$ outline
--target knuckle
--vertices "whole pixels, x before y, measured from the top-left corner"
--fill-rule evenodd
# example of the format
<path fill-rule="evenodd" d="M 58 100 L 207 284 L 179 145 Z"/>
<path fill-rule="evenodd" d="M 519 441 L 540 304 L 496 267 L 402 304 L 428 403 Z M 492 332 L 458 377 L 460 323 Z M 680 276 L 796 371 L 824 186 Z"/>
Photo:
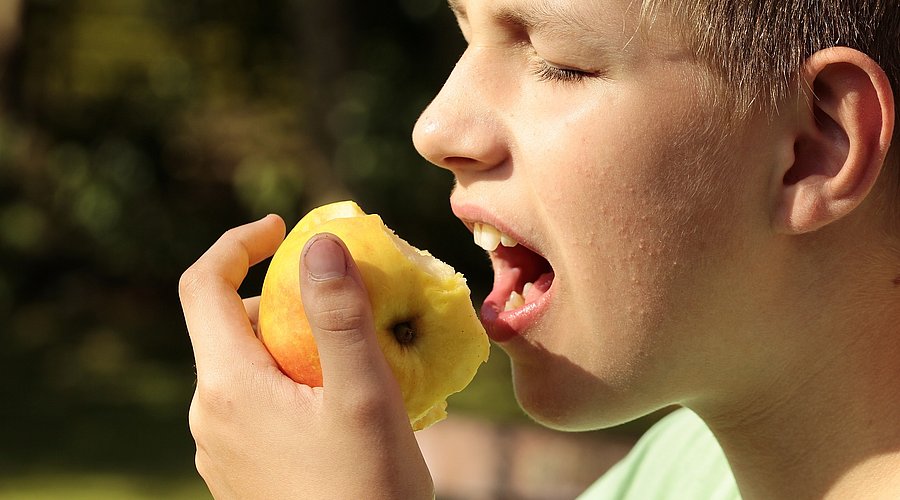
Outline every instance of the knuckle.
<path fill-rule="evenodd" d="M 224 232 L 219 239 L 220 242 L 224 242 L 233 243 L 241 241 L 242 227 L 232 227 Z"/>
<path fill-rule="evenodd" d="M 220 283 L 224 279 L 230 283 L 235 278 L 229 278 L 234 273 L 236 277 L 239 270 L 249 267 L 249 250 L 240 228 L 232 228 L 224 233 L 210 249 L 205 253 L 182 274 L 179 280 L 179 295 L 182 301 L 201 296 L 211 287 Z M 217 274 L 220 270 L 222 275 Z"/>
<path fill-rule="evenodd" d="M 367 323 L 367 316 L 361 308 L 354 306 L 343 306 L 313 311 L 309 319 L 313 325 L 324 331 L 340 333 L 358 331 L 365 327 Z"/>
<path fill-rule="evenodd" d="M 240 227 L 232 228 L 223 233 L 219 239 L 215 244 L 215 246 L 220 247 L 228 254 L 237 256 L 238 255 L 246 257 L 250 252 L 245 239 L 244 228 Z"/>
<path fill-rule="evenodd" d="M 198 447 L 194 459 L 195 467 L 199 475 L 207 482 L 210 478 L 210 470 L 211 468 L 208 454 L 201 448 Z"/>
<path fill-rule="evenodd" d="M 350 290 L 335 290 L 331 293 L 317 294 L 309 299 L 311 303 L 306 306 L 311 324 L 325 331 L 334 332 L 343 332 L 356 331 L 366 327 L 370 320 L 371 315 L 365 301 Z"/>
<path fill-rule="evenodd" d="M 179 295 L 182 301 L 198 296 L 207 287 L 209 280 L 206 274 L 200 270 L 196 264 L 187 269 L 181 276 L 179 280 Z"/>
<path fill-rule="evenodd" d="M 202 440 L 202 430 L 205 428 L 202 415 L 202 411 L 198 403 L 198 399 L 195 395 L 190 405 L 188 413 L 188 421 L 189 429 L 193 438 L 196 443 L 200 443 Z"/>
<path fill-rule="evenodd" d="M 195 401 L 192 404 L 196 419 L 201 420 L 201 416 L 215 416 L 225 418 L 234 413 L 235 407 L 235 403 L 233 397 L 233 388 L 231 383 L 220 375 L 214 374 L 209 374 L 198 379 Z M 196 425 L 200 425 L 199 421 Z"/>

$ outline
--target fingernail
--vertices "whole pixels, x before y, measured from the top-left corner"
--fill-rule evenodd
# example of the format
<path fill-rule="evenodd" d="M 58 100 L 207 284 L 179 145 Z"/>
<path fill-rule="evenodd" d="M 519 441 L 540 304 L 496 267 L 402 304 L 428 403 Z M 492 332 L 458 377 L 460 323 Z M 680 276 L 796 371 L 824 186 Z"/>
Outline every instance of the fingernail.
<path fill-rule="evenodd" d="M 318 237 L 310 243 L 305 254 L 305 264 L 308 274 L 312 279 L 321 281 L 333 279 L 345 276 L 347 271 L 347 265 L 343 250 L 336 242 L 327 237 Z"/>

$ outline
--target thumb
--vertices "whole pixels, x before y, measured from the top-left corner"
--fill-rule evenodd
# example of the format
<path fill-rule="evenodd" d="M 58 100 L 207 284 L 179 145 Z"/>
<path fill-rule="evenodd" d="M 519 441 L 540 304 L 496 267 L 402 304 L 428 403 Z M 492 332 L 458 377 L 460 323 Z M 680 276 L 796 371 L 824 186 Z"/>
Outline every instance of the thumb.
<path fill-rule="evenodd" d="M 303 306 L 318 348 L 322 370 L 324 387 L 339 394 L 346 394 L 350 391 L 383 391 L 385 381 L 390 379 L 390 370 L 378 345 L 374 329 L 374 323 L 368 293 L 356 265 L 342 241 L 335 234 L 323 233 L 315 236 L 307 243 L 301 255 L 300 287 Z"/>

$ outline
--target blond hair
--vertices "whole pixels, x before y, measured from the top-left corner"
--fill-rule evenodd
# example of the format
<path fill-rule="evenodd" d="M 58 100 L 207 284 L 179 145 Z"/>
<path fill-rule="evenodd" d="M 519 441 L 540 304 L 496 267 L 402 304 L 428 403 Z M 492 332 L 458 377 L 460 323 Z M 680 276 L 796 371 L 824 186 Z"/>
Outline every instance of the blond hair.
<path fill-rule="evenodd" d="M 710 74 L 701 83 L 709 98 L 719 100 L 727 122 L 732 122 L 760 111 L 770 117 L 778 113 L 778 105 L 794 93 L 803 93 L 802 67 L 807 58 L 819 50 L 837 46 L 854 48 L 868 55 L 884 70 L 891 85 L 895 101 L 895 127 L 881 194 L 886 199 L 888 232 L 900 240 L 900 150 L 900 0 L 640 0 L 641 29 L 649 29 L 661 18 L 666 18 Z"/>
<path fill-rule="evenodd" d="M 710 67 L 732 109 L 740 114 L 753 109 L 770 109 L 792 92 L 799 90 L 799 73 L 804 61 L 818 50 L 835 46 L 852 47 L 868 55 L 880 65 L 887 74 L 896 97 L 900 88 L 900 0 L 643 0 L 641 6 L 642 20 L 652 22 L 660 12 L 667 12 L 698 59 Z"/>

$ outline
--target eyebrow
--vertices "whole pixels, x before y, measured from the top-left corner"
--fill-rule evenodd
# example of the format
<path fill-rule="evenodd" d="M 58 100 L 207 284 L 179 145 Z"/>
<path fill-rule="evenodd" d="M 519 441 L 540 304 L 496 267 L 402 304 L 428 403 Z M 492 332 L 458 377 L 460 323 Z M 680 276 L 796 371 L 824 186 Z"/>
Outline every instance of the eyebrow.
<path fill-rule="evenodd" d="M 519 26 L 530 32 L 534 31 L 545 32 L 552 35 L 578 35 L 582 37 L 604 37 L 604 32 L 599 26 L 590 24 L 570 10 L 545 1 L 539 1 L 520 8 L 501 7 L 494 13 L 494 17 L 502 23 Z M 466 20 L 467 14 L 463 0 L 447 0 L 449 7 L 458 18 Z"/>

